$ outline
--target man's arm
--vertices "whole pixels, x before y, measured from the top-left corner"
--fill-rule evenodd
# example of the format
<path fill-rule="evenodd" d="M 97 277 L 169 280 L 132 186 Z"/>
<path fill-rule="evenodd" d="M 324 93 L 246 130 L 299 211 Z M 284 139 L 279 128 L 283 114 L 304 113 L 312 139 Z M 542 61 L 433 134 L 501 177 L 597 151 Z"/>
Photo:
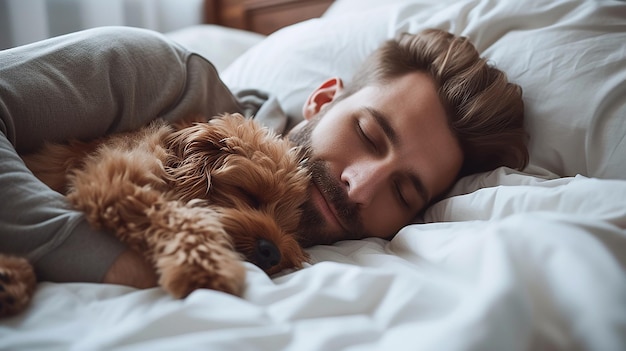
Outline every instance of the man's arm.
<path fill-rule="evenodd" d="M 152 267 L 137 253 L 129 249 L 128 249 L 118 256 L 118 257 L 110 267 L 106 273 L 102 281 L 104 283 L 126 285 L 138 288 L 149 288 L 157 285 L 157 276 Z"/>
<path fill-rule="evenodd" d="M 153 268 L 137 253 L 128 249 L 113 237 L 112 233 L 96 230 L 89 226 L 81 213 L 68 209 L 64 196 L 53 191 L 36 179 L 26 167 L 4 135 L 0 133 L 0 182 L 3 201 L 0 201 L 0 252 L 8 252 L 25 256 L 33 263 L 39 280 L 63 282 L 74 281 L 111 283 L 143 288 L 155 286 L 157 281 Z"/>
<path fill-rule="evenodd" d="M 35 150 L 45 141 L 59 142 L 74 138 L 90 139 L 114 132 L 134 129 L 157 117 L 174 120 L 195 114 L 213 115 L 225 112 L 239 112 L 237 101 L 223 84 L 212 65 L 201 57 L 191 54 L 157 33 L 133 28 L 101 28 L 72 34 L 9 50 L 0 51 L 0 238 L 0 252 L 26 255 L 33 264 L 40 280 L 61 281 L 100 281 L 120 283 L 136 286 L 153 286 L 155 281 L 152 269 L 137 255 L 129 251 L 108 232 L 95 230 L 87 224 L 82 214 L 69 208 L 65 198 L 40 182 L 28 171 L 17 154 Z"/>

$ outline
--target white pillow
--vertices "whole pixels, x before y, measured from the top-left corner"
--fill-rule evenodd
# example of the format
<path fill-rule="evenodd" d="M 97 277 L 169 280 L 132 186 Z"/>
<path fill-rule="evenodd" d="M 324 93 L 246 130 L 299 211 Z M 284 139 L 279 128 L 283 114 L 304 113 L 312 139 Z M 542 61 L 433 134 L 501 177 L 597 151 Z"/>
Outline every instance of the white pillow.
<path fill-rule="evenodd" d="M 265 36 L 255 33 L 237 29 L 214 25 L 196 25 L 166 33 L 169 38 L 177 42 L 188 49 L 201 55 L 213 63 L 219 73 L 222 71 L 247 50 L 265 38 Z"/>
<path fill-rule="evenodd" d="M 529 146 L 532 165 L 562 176 L 583 175 L 593 177 L 626 179 L 626 34 L 623 30 L 626 16 L 626 3 L 611 1 L 567 1 L 563 0 L 509 1 L 468 0 L 449 4 L 423 0 L 381 7 L 343 16 L 337 14 L 297 24 L 275 33 L 250 50 L 225 70 L 222 76 L 226 84 L 234 88 L 259 88 L 276 95 L 287 113 L 294 118 L 301 119 L 301 107 L 310 91 L 328 77 L 338 76 L 348 81 L 357 65 L 383 41 L 405 31 L 418 32 L 425 28 L 434 27 L 469 37 L 483 55 L 498 67 L 508 73 L 510 80 L 523 86 L 526 109 L 527 129 L 531 136 Z"/>

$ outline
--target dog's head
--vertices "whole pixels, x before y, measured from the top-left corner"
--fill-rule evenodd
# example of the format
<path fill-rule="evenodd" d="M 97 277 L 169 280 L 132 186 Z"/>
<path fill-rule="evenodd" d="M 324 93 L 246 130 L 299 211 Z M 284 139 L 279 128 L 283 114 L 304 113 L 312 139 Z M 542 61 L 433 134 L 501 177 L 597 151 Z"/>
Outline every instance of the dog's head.
<path fill-rule="evenodd" d="M 307 198 L 310 181 L 309 173 L 303 165 L 303 154 L 300 149 L 253 121 L 237 114 L 228 114 L 205 123 L 200 123 L 177 131 L 166 141 L 172 155 L 165 166 L 171 178 L 172 190 L 178 198 L 184 201 L 203 199 L 210 205 L 223 213 L 223 225 L 233 240 L 235 247 L 250 261 L 256 264 L 270 274 L 289 268 L 299 268 L 307 256 L 298 244 L 297 231 L 301 213 L 301 206 Z"/>

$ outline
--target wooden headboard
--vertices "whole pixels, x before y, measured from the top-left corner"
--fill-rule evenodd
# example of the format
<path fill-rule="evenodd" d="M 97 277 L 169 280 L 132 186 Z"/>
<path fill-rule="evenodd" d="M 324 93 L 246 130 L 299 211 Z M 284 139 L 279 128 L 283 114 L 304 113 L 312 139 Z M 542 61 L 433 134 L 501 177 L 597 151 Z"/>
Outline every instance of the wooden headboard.
<path fill-rule="evenodd" d="M 267 35 L 279 29 L 288 25 L 312 18 L 318 17 L 332 4 L 334 0 L 204 0 L 204 19 L 205 23 L 214 24 L 247 30 Z"/>

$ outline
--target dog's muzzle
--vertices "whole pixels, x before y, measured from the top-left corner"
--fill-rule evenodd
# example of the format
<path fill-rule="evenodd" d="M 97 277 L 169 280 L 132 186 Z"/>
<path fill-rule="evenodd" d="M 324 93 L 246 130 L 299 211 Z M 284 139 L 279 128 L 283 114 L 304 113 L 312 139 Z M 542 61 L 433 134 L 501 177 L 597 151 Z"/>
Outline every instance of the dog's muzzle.
<path fill-rule="evenodd" d="M 257 264 L 260 268 L 265 270 L 275 266 L 279 264 L 281 259 L 281 253 L 274 243 L 264 239 L 257 240 L 256 255 L 256 260 Z"/>

